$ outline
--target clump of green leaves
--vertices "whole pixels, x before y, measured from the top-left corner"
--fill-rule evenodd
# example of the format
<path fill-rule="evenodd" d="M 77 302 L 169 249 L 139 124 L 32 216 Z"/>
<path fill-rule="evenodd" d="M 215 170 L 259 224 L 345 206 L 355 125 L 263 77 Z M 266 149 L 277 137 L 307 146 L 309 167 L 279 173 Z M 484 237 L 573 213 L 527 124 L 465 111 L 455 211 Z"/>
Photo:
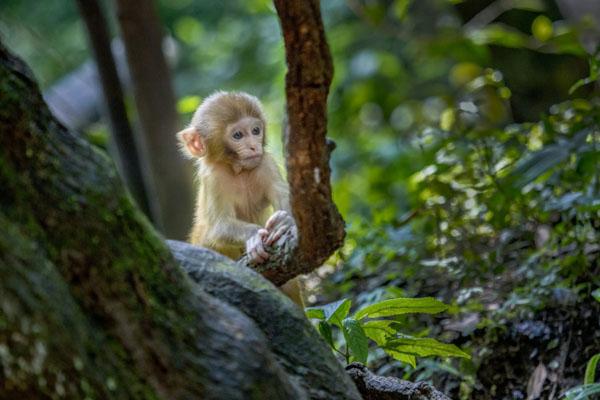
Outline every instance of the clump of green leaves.
<path fill-rule="evenodd" d="M 431 338 L 415 337 L 403 334 L 400 330 L 402 324 L 394 319 L 401 315 L 418 313 L 425 314 L 436 314 L 447 310 L 447 305 L 431 297 L 422 298 L 396 298 L 382 301 L 363 307 L 350 316 L 351 301 L 347 299 L 340 300 L 323 306 L 306 308 L 306 315 L 310 318 L 318 321 L 317 328 L 320 334 L 333 349 L 344 357 L 347 363 L 354 361 L 367 363 L 370 340 L 395 359 L 416 367 L 416 357 L 424 357 L 433 356 L 470 358 L 470 356 L 455 345 L 443 343 Z M 343 339 L 342 344 L 336 346 L 333 333 L 334 329 L 339 329 L 342 333 Z"/>

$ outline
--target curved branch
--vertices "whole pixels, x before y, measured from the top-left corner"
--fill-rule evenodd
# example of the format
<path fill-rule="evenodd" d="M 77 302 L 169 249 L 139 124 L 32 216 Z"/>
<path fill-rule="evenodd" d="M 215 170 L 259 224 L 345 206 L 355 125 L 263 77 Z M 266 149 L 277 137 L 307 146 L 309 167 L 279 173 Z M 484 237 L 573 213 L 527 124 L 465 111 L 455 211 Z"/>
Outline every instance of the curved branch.
<path fill-rule="evenodd" d="M 274 3 L 280 20 L 284 38 L 288 71 L 286 77 L 286 92 L 288 124 L 285 134 L 286 162 L 293 214 L 298 226 L 299 238 L 298 245 L 293 252 L 293 256 L 285 249 L 285 260 L 274 260 L 256 269 L 276 284 L 281 284 L 299 274 L 310 272 L 324 262 L 342 245 L 345 234 L 343 220 L 332 200 L 330 181 L 329 157 L 332 146 L 327 144 L 327 98 L 333 74 L 333 65 L 322 23 L 318 0 L 275 0 Z"/>
<path fill-rule="evenodd" d="M 346 371 L 354 382 L 364 400 L 450 400 L 447 396 L 437 390 L 425 382 L 420 382 L 414 383 L 393 377 L 387 377 L 375 375 L 371 372 L 362 364 L 355 362 L 346 367 Z"/>

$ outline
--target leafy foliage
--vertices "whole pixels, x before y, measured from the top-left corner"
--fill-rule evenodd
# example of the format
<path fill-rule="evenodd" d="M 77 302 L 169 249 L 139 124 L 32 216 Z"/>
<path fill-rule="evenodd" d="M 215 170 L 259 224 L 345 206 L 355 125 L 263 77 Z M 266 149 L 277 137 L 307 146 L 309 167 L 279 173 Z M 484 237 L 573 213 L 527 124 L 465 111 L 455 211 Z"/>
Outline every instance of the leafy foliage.
<path fill-rule="evenodd" d="M 383 317 L 395 317 L 406 314 L 419 313 L 435 314 L 445 311 L 449 307 L 433 298 L 396 298 L 378 302 L 362 308 L 349 317 L 351 304 L 350 300 L 345 299 L 321 306 L 306 308 L 307 317 L 319 320 L 317 326 L 320 333 L 333 350 L 338 352 L 344 356 L 347 364 L 351 361 L 367 362 L 369 339 L 395 359 L 416 367 L 416 357 L 440 356 L 445 357 L 471 357 L 453 344 L 446 344 L 430 338 L 413 337 L 400 333 L 401 322 L 391 319 L 375 319 Z M 344 345 L 336 345 L 333 339 L 332 330 L 333 325 L 337 327 L 343 332 Z M 344 351 L 339 350 L 341 346 L 345 347 Z"/>
<path fill-rule="evenodd" d="M 330 305 L 306 310 L 324 339 L 347 358 L 365 359 L 365 336 L 371 345 L 367 360 L 376 371 L 417 379 L 454 378 L 458 383 L 449 389 L 453 398 L 468 398 L 478 387 L 479 366 L 500 347 L 510 324 L 556 308 L 577 310 L 580 304 L 600 299 L 600 102 L 598 92 L 599 59 L 593 48 L 583 46 L 579 34 L 595 24 L 592 20 L 576 22 L 561 15 L 554 1 L 526 0 L 508 2 L 427 0 L 329 0 L 320 2 L 336 69 L 329 104 L 329 133 L 338 144 L 332 160 L 334 198 L 349 226 L 345 247 L 317 277 L 311 301 Z M 281 36 L 270 0 L 208 1 L 175 0 L 159 2 L 161 17 L 177 48 L 174 78 L 182 120 L 186 120 L 203 97 L 218 88 L 251 91 L 266 102 L 271 146 L 278 155 L 283 127 L 285 62 Z M 73 3 L 6 0 L 0 3 L 0 30 L 33 67 L 46 88 L 89 56 Z M 416 364 L 415 342 L 429 347 L 428 336 L 472 348 L 473 360 L 457 357 L 449 361 L 426 359 Z M 403 307 L 386 307 L 405 300 L 420 301 L 429 295 L 449 303 L 443 325 L 426 313 L 402 313 Z M 564 370 L 579 377 L 599 340 L 583 334 L 586 345 L 573 350 L 575 364 Z M 491 3 L 505 7 L 492 19 L 485 19 Z M 560 348 L 564 338 L 557 338 L 536 354 Z M 364 317 L 360 313 L 378 309 L 380 313 Z M 528 385 L 524 373 L 520 387 Z M 359 310 L 351 316 L 351 304 Z"/>

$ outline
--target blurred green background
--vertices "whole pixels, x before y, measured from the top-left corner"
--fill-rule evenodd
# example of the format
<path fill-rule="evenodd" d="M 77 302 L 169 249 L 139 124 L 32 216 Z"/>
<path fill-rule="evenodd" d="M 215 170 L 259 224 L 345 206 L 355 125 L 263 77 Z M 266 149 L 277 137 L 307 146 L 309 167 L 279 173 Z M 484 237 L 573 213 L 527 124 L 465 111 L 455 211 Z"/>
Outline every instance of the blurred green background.
<path fill-rule="evenodd" d="M 309 301 L 323 303 L 348 296 L 358 306 L 395 296 L 436 296 L 453 305 L 445 319 L 400 319 L 410 334 L 439 336 L 473 352 L 473 360 L 422 360 L 415 369 L 375 352 L 369 364 L 379 372 L 415 379 L 429 379 L 455 398 L 525 398 L 527 379 L 539 361 L 551 367 L 561 344 L 577 324 L 583 337 L 572 344 L 561 372 L 555 367 L 559 389 L 579 384 L 587 359 L 600 348 L 598 325 L 600 230 L 600 149 L 597 46 L 598 42 L 598 7 L 584 1 L 525 0 L 505 1 L 474 0 L 323 0 L 322 12 L 336 69 L 329 102 L 329 135 L 339 144 L 332 158 L 334 198 L 346 221 L 348 234 L 344 248 L 323 268 L 307 278 Z M 227 1 L 166 0 L 158 3 L 161 20 L 170 39 L 165 49 L 171 62 L 181 121 L 186 123 L 202 98 L 217 89 L 249 91 L 266 103 L 273 152 L 280 156 L 284 105 L 285 56 L 278 20 L 270 0 Z M 64 0 L 3 0 L 0 4 L 0 33 L 7 45 L 31 66 L 43 89 L 48 89 L 92 57 L 75 3 Z M 83 129 L 97 145 L 106 146 L 108 127 L 100 117 Z M 111 2 L 105 4 L 113 32 L 118 32 Z"/>

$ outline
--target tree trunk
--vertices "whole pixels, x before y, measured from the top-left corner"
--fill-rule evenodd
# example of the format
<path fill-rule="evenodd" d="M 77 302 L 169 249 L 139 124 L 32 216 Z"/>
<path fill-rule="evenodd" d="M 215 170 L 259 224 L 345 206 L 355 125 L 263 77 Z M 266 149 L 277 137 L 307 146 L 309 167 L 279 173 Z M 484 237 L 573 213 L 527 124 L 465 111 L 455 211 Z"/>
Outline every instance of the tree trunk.
<path fill-rule="evenodd" d="M 111 43 L 107 25 L 103 12 L 97 0 L 77 0 L 77 4 L 86 26 L 91 46 L 93 51 L 105 101 L 105 107 L 109 118 L 113 139 L 116 145 L 119 163 L 125 181 L 137 203 L 144 213 L 150 217 L 150 209 L 143 176 L 141 169 L 141 162 L 125 107 L 122 88 L 111 49 Z"/>
<path fill-rule="evenodd" d="M 315 399 L 361 399 L 356 388 L 333 355 L 331 350 L 320 337 L 316 329 L 310 325 L 302 310 L 279 290 L 257 273 L 248 268 L 241 268 L 220 254 L 182 242 L 168 241 L 169 246 L 176 259 L 193 280 L 203 289 L 211 295 L 235 307 L 253 320 L 269 340 L 270 349 L 291 380 L 306 398 Z"/>
<path fill-rule="evenodd" d="M 124 43 L 134 91 L 134 96 L 147 152 L 151 167 L 151 172 L 160 210 L 153 210 L 158 216 L 159 226 L 168 237 L 180 239 L 186 237 L 191 226 L 192 214 L 192 177 L 191 170 L 186 164 L 177 149 L 175 134 L 179 129 L 175 105 L 175 97 L 171 83 L 170 75 L 162 49 L 163 32 L 152 0 L 116 0 L 118 18 Z"/>
<path fill-rule="evenodd" d="M 327 98 L 333 74 L 333 65 L 322 23 L 318 0 L 273 0 L 281 23 L 285 45 L 288 70 L 286 77 L 286 90 L 288 125 L 285 132 L 286 162 L 293 214 L 298 226 L 299 241 L 293 249 L 276 246 L 275 255 L 266 263 L 253 267 L 273 282 L 280 285 L 299 274 L 310 272 L 324 263 L 343 243 L 345 233 L 343 220 L 332 200 L 330 181 L 329 157 L 335 145 L 326 139 L 327 125 Z M 250 266 L 244 257 L 239 264 Z"/>
<path fill-rule="evenodd" d="M 0 45 L 0 227 L 0 399 L 60 398 L 77 399 L 360 399 L 357 389 L 299 309 L 262 277 L 249 269 L 240 270 L 220 256 L 185 244 L 172 243 L 173 251 L 206 291 L 187 277 L 167 247 L 130 200 L 107 157 L 54 120 L 43 101 L 29 69 Z"/>

